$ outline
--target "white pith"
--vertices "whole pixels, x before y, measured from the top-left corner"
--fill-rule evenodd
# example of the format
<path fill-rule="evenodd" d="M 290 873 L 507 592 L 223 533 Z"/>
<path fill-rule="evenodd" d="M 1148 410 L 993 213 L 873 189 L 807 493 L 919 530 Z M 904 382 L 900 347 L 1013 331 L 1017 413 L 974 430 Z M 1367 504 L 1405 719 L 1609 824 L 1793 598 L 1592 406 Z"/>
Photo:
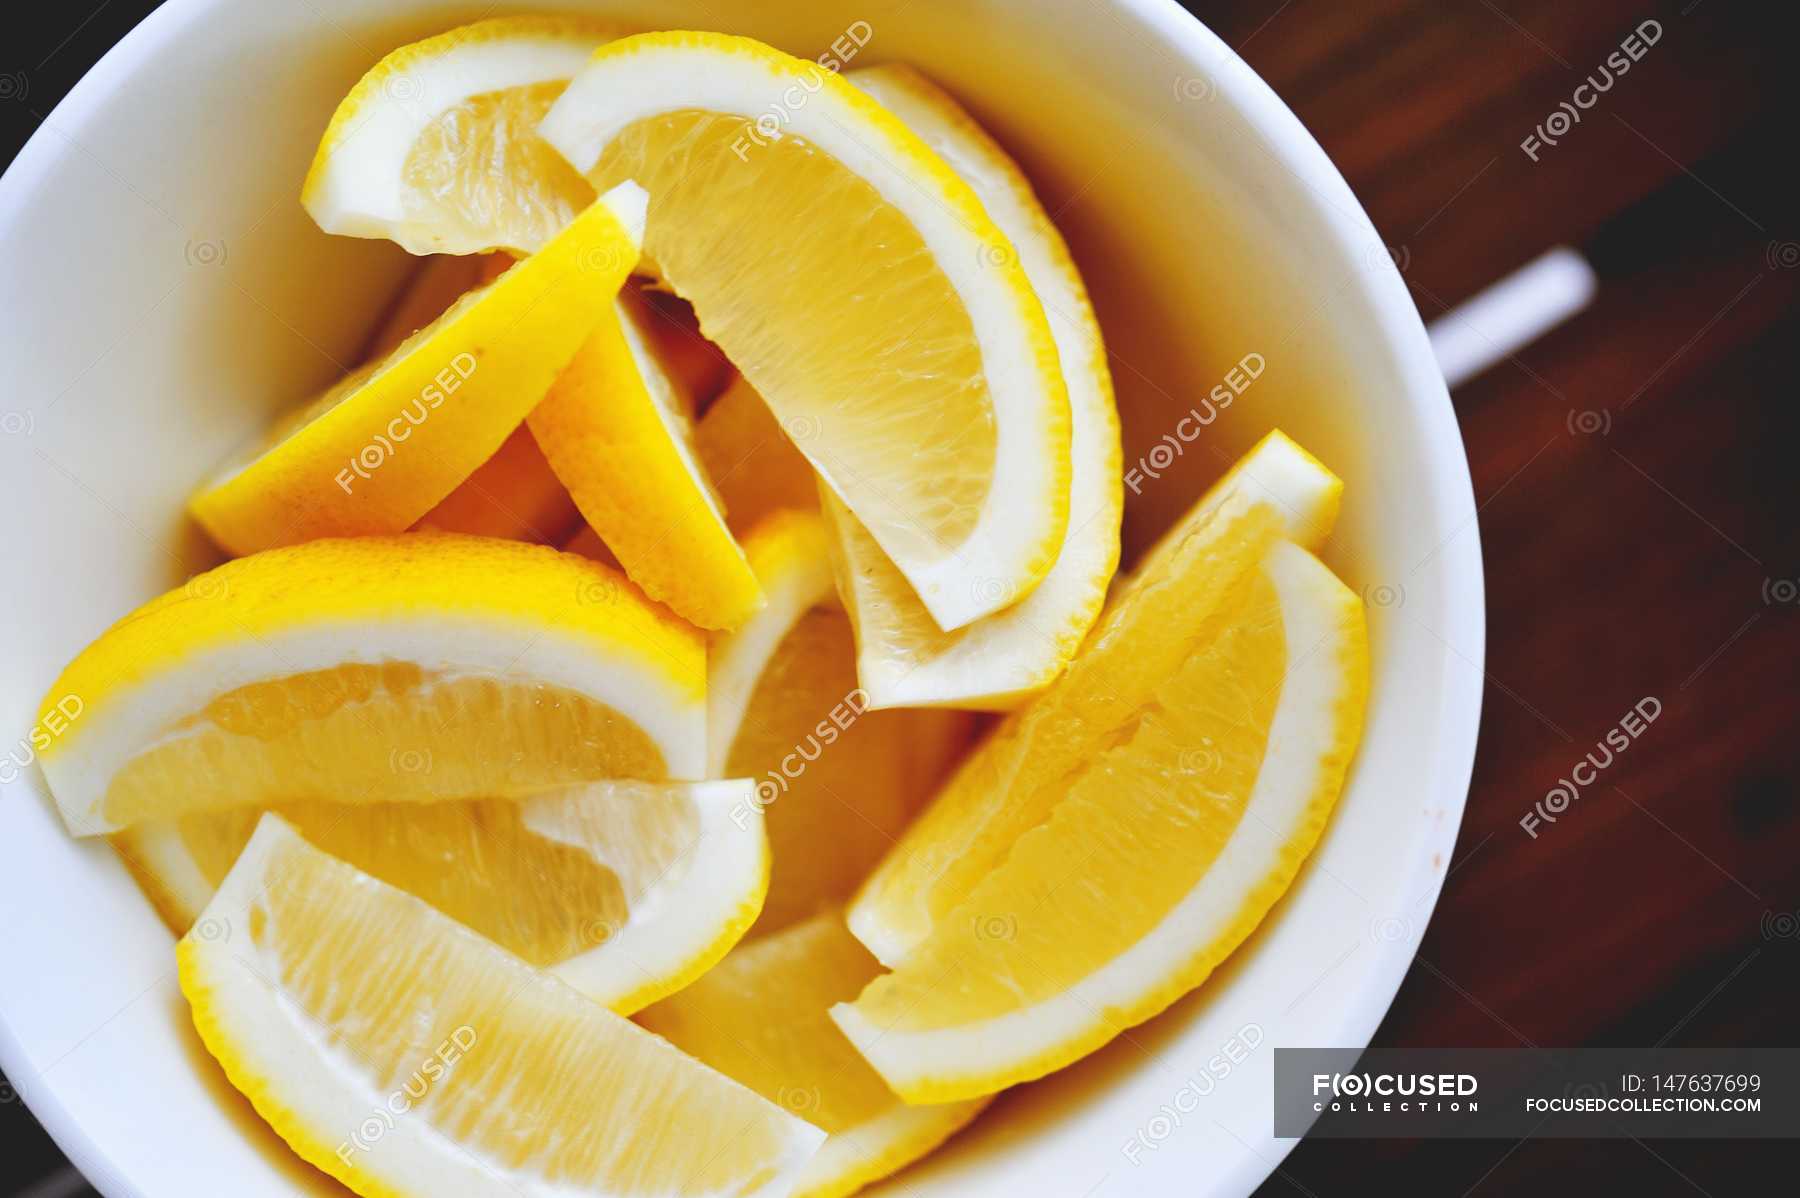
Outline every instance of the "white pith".
<path fill-rule="evenodd" d="M 636 800 L 665 796 L 664 801 L 691 801 L 699 816 L 696 839 L 677 863 L 632 897 L 629 918 L 605 943 L 547 970 L 597 1002 L 609 1006 L 683 969 L 718 938 L 720 928 L 749 900 L 767 869 L 768 846 L 752 781 L 728 780 L 690 784 L 664 784 L 621 782 L 596 784 L 619 791 L 641 791 Z M 534 808 L 547 812 L 560 799 L 548 797 L 525 800 L 525 826 L 547 835 L 553 834 Z M 603 846 L 589 845 L 600 860 L 605 861 Z"/>
<path fill-rule="evenodd" d="M 1285 535 L 1302 548 L 1316 551 L 1331 532 L 1343 483 L 1280 431 L 1270 432 L 1209 489 L 1182 523 L 1186 527 L 1196 527 L 1230 501 L 1240 505 L 1236 510 L 1259 504 L 1269 507 L 1281 520 Z M 897 923 L 889 917 L 888 904 L 901 900 L 883 897 L 879 889 L 864 892 L 869 897 L 850 903 L 846 920 L 854 935 L 885 965 L 896 968 L 915 947 L 922 933 L 912 922 Z M 1135 569 L 1140 576 L 1163 549 L 1176 543 L 1167 538 L 1152 549 Z"/>
<path fill-rule="evenodd" d="M 1287 671 L 1271 724 L 1264 758 L 1243 814 L 1215 861 L 1183 899 L 1136 943 L 1063 992 L 1035 1004 L 977 1022 L 920 1030 L 884 1028 L 848 1002 L 832 1007 L 833 1019 L 884 1078 L 902 1093 L 914 1087 L 979 1081 L 1050 1053 L 1108 1019 L 1107 1012 L 1130 1007 L 1166 982 L 1184 963 L 1216 940 L 1232 923 L 1246 894 L 1270 871 L 1280 851 L 1318 793 L 1324 770 L 1320 749 L 1336 748 L 1338 709 L 1355 682 L 1341 666 L 1350 647 L 1343 612 L 1359 602 L 1328 569 L 1300 547 L 1284 542 L 1275 545 L 1263 567 L 1278 594 L 1287 650 Z"/>
<path fill-rule="evenodd" d="M 805 1165 L 794 1182 L 793 1194 L 802 1196 L 861 1172 L 881 1161 L 898 1146 L 923 1134 L 933 1134 L 944 1125 L 945 1113 L 941 1106 L 897 1104 L 892 1108 L 853 1127 L 829 1135 L 820 1149 Z M 969 1103 L 952 1104 L 966 1110 Z"/>
<path fill-rule="evenodd" d="M 754 784 L 744 779 L 696 783 L 600 782 L 519 800 L 521 821 L 533 833 L 583 852 L 618 875 L 631 904 L 627 921 L 600 945 L 547 969 L 598 1003 L 612 1007 L 683 970 L 718 938 L 720 929 L 750 901 L 766 869 L 767 846 L 761 809 L 754 804 Z M 675 861 L 654 877 L 637 877 L 626 853 L 592 835 L 592 823 L 567 819 L 569 806 L 592 801 L 689 804 L 698 816 L 695 838 Z M 214 886 L 192 855 L 176 821 L 161 821 L 132 827 L 122 848 L 159 886 L 177 924 L 185 930 L 213 898 Z"/>
<path fill-rule="evenodd" d="M 298 836 L 278 818 L 266 816 L 201 918 L 212 938 L 190 937 L 200 982 L 212 992 L 209 1009 L 236 1055 L 236 1067 L 272 1086 L 289 1115 L 289 1126 L 306 1129 L 327 1151 L 347 1155 L 356 1169 L 399 1194 L 485 1198 L 591 1198 L 597 1191 L 557 1184 L 526 1168 L 511 1168 L 442 1133 L 432 1123 L 428 1104 L 394 1111 L 394 1097 L 353 1053 L 331 1044 L 324 1027 L 290 998 L 280 983 L 283 963 L 274 953 L 251 943 L 251 908 L 265 888 L 268 858 Z M 826 1137 L 817 1129 L 794 1118 L 776 1176 L 753 1192 L 759 1198 L 786 1195 L 798 1172 Z M 624 1037 L 650 1036 L 629 1021 L 597 1010 Z M 444 917 L 450 931 L 461 928 Z M 719 1084 L 737 1086 L 721 1075 Z"/>
<path fill-rule="evenodd" d="M 42 768 L 70 832 L 81 837 L 119 830 L 102 813 L 106 791 L 113 777 L 130 759 L 170 737 L 175 726 L 227 692 L 252 684 L 348 664 L 410 663 L 445 680 L 470 677 L 498 678 L 563 687 L 609 706 L 637 724 L 660 750 L 671 778 L 696 781 L 704 776 L 705 700 L 666 676 L 665 664 L 647 657 L 646 650 L 606 646 L 528 621 L 412 613 L 408 618 L 363 622 L 332 620 L 210 646 L 85 709 L 80 748 L 43 757 Z"/>
<path fill-rule="evenodd" d="M 577 75 L 540 125 L 538 132 L 583 174 L 592 169 L 612 140 L 637 121 L 673 111 L 695 110 L 744 117 L 747 125 L 773 106 L 784 115 L 783 134 L 803 139 L 858 176 L 910 221 L 968 312 L 982 358 L 994 412 L 996 441 L 993 478 L 974 529 L 963 544 L 929 556 L 879 525 L 871 530 L 910 581 L 935 619 L 946 629 L 961 627 L 1016 600 L 1006 588 L 978 586 L 979 580 L 1026 578 L 1041 545 L 1042 510 L 1018 497 L 1048 494 L 1051 473 L 1035 423 L 1042 409 L 1041 378 L 1029 321 L 1034 300 L 997 285 L 988 267 L 1006 248 L 987 245 L 909 169 L 906 150 L 868 122 L 828 87 L 808 88 L 805 104 L 783 105 L 781 97 L 800 85 L 768 61 L 743 55 L 653 44 L 601 60 Z M 862 502 L 854 486 L 834 476 L 825 454 L 806 453 L 814 466 L 854 511 Z M 683 280 L 670 278 L 669 284 L 685 295 Z"/>
<path fill-rule="evenodd" d="M 447 111 L 471 97 L 500 90 L 568 79 L 578 72 L 605 37 L 571 29 L 559 34 L 544 32 L 462 42 L 433 55 L 418 58 L 388 81 L 383 95 L 366 101 L 331 154 L 305 203 L 321 230 L 333 234 L 395 240 L 411 253 L 424 254 L 441 250 L 426 230 L 413 229 L 406 221 L 403 170 L 409 152 L 429 125 Z"/>
<path fill-rule="evenodd" d="M 769 577 L 759 577 L 766 603 L 738 630 L 712 637 L 708 649 L 706 753 L 708 777 L 723 777 L 730 751 L 762 673 L 786 636 L 808 611 L 822 603 L 836 602 L 836 591 L 828 557 L 821 555 L 798 554 L 784 560 Z"/>
<path fill-rule="evenodd" d="M 924 140 L 975 191 L 990 217 L 1013 244 L 1021 265 L 1043 305 L 1063 367 L 1071 414 L 1071 470 L 1068 527 L 1054 566 L 1033 591 L 1014 606 L 966 626 L 963 635 L 946 653 L 906 668 L 895 663 L 893 649 L 876 639 L 881 630 L 868 621 L 858 620 L 858 674 L 874 708 L 939 705 L 1006 708 L 1052 679 L 1096 617 L 1117 552 L 1121 506 L 1116 466 L 1119 432 L 1111 394 L 1101 385 L 1107 374 L 1106 352 L 1081 279 L 1040 225 L 1041 213 L 1020 189 L 1026 182 L 1011 163 L 956 126 L 936 103 L 913 90 L 908 75 L 879 67 L 848 72 L 845 78 L 880 102 Z M 859 561 L 882 550 L 834 495 L 823 502 L 852 584 L 846 603 L 858 603 Z"/>

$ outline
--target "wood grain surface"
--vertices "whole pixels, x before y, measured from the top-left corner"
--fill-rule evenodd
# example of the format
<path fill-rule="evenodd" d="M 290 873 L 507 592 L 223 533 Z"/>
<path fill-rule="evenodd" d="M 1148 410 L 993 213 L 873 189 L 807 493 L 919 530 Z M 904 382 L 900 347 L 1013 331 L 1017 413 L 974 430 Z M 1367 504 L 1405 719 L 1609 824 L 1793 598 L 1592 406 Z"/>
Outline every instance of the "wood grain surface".
<path fill-rule="evenodd" d="M 1588 312 L 1453 395 L 1473 473 L 1487 576 L 1489 677 L 1475 774 L 1457 854 L 1417 959 L 1376 1039 L 1387 1045 L 1795 1045 L 1800 993 L 1800 808 L 1800 603 L 1800 407 L 1800 231 L 1794 182 L 1794 5 L 1705 1 L 1680 4 L 1498 0 L 1251 0 L 1190 5 L 1291 104 L 1346 175 L 1392 249 L 1427 320 L 1554 244 L 1582 247 L 1602 274 L 1601 293 Z M 1270 1196 L 1356 1193 L 1742 1195 L 1793 1192 L 1775 1170 L 1796 1160 L 1792 1144 L 1671 1141 L 1383 1142 L 1304 1140 L 1259 1193 Z M 1645 695 L 1662 702 L 1662 716 L 1557 821 L 1528 836 L 1518 820 Z M 1644 20 L 1658 21 L 1662 36 L 1567 133 L 1532 159 L 1519 144 Z"/>

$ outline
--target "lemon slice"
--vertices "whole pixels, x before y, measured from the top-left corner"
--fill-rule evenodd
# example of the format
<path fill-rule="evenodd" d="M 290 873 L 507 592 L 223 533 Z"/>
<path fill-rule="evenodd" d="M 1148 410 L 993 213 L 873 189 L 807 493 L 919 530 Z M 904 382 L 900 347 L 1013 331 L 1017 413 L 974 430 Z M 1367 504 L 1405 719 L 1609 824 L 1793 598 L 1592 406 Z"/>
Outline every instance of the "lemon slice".
<path fill-rule="evenodd" d="M 361 1194 L 516 1195 L 783 1194 L 825 1134 L 406 894 L 310 846 L 277 817 L 267 815 L 178 953 L 180 983 L 202 1040 L 232 1083 L 301 1157 Z"/>
<path fill-rule="evenodd" d="M 84 711 L 39 759 L 65 821 L 76 835 L 108 833 L 139 821 L 299 801 L 363 802 L 512 797 L 599 779 L 694 780 L 704 776 L 704 648 L 698 635 L 606 567 L 544 547 L 448 534 L 418 534 L 319 541 L 230 561 L 151 602 L 114 625 L 69 665 L 49 694 L 82 696 Z"/>
<path fill-rule="evenodd" d="M 713 637 L 708 653 L 708 776 L 753 779 L 771 843 L 771 882 L 755 934 L 766 934 L 845 900 L 935 789 L 968 741 L 970 716 L 949 710 L 870 712 L 856 679 L 852 633 L 833 588 L 825 529 L 817 513 L 780 512 L 750 532 L 744 545 L 768 602 L 737 632 Z"/>
<path fill-rule="evenodd" d="M 1070 673 L 1045 695 L 1063 752 L 1027 731 L 1044 753 L 1013 761 L 1011 776 L 995 780 L 999 795 L 1035 805 L 1034 790 L 1055 789 L 1054 804 L 911 950 L 896 971 L 871 983 L 856 1001 L 833 1008 L 834 1019 L 881 1075 L 908 1102 L 958 1101 L 1041 1076 L 1081 1057 L 1193 989 L 1248 936 L 1285 891 L 1322 832 L 1360 737 L 1367 694 L 1367 640 L 1361 601 L 1304 549 L 1270 537 L 1274 523 L 1262 506 L 1243 518 L 1261 530 L 1238 543 L 1247 551 L 1221 561 L 1200 538 L 1186 537 L 1154 578 L 1125 602 L 1158 619 L 1103 627 L 1099 651 L 1142 649 L 1125 695 L 1091 693 L 1094 678 Z M 1200 618 L 1166 617 L 1196 580 L 1229 574 L 1225 595 Z M 1009 755 L 1018 733 L 1003 732 L 991 751 Z"/>
<path fill-rule="evenodd" d="M 1104 344 L 1083 282 L 1062 240 L 1018 166 L 948 95 L 910 66 L 887 65 L 850 72 L 847 79 L 877 100 L 932 147 L 972 187 L 994 222 L 1010 240 L 1048 316 L 1067 386 L 1072 419 L 1069 523 L 1055 564 L 1040 584 L 1015 605 L 951 632 L 943 632 L 880 546 L 835 496 L 822 497 L 834 533 L 842 590 L 856 629 L 859 677 L 876 707 L 936 705 L 1006 709 L 1048 684 L 1067 664 L 1098 616 L 1118 560 L 1122 502 L 1120 434 Z"/>
<path fill-rule="evenodd" d="M 1180 525 L 1150 550 L 1132 577 L 1120 585 L 1110 608 L 1065 677 L 1023 712 L 1007 722 L 967 761 L 897 849 L 878 865 L 848 910 L 849 927 L 886 964 L 896 966 L 983 877 L 997 867 L 1020 835 L 1044 820 L 1062 792 L 1056 780 L 1098 751 L 1095 729 L 1108 729 L 1143 702 L 1156 681 L 1176 667 L 1189 643 L 1220 627 L 1220 605 L 1236 575 L 1258 561 L 1274 538 L 1304 533 L 1303 546 L 1315 549 L 1329 532 L 1338 510 L 1342 481 L 1278 430 L 1265 437 L 1204 494 Z M 1217 563 L 1171 583 L 1178 559 Z M 1196 628 L 1190 637 L 1168 636 L 1167 628 Z"/>
<path fill-rule="evenodd" d="M 555 544 L 570 536 L 579 519 L 576 507 L 522 423 L 489 458 L 418 522 L 421 528 Z M 367 357 L 386 357 L 411 334 L 437 318 L 465 293 L 498 277 L 513 260 L 506 255 L 461 256 L 437 255 L 424 260 L 371 340 Z"/>
<path fill-rule="evenodd" d="M 1242 502 L 1267 506 L 1285 538 L 1317 553 L 1334 529 L 1343 493 L 1343 481 L 1319 460 L 1278 428 L 1265 435 L 1206 490 L 1182 524 L 1189 529 L 1211 517 L 1229 503 Z M 1156 573 L 1163 558 L 1181 544 L 1179 536 L 1164 536 L 1145 553 L 1133 572 L 1139 576 Z"/>
<path fill-rule="evenodd" d="M 986 1104 L 985 1098 L 928 1107 L 902 1104 L 838 1030 L 826 1013 L 833 1004 L 851 999 L 880 972 L 877 964 L 843 927 L 841 912 L 832 910 L 735 950 L 716 968 L 687 989 L 639 1013 L 637 1022 L 702 1061 L 830 1134 L 794 1183 L 794 1198 L 842 1198 L 924 1156 L 973 1119 Z"/>
<path fill-rule="evenodd" d="M 632 579 L 651 596 L 702 628 L 719 629 L 740 626 L 763 601 L 754 573 L 726 524 L 724 509 L 704 477 L 692 443 L 691 404 L 658 357 L 647 321 L 657 319 L 628 291 L 600 323 L 528 418 L 530 429 L 591 528 L 596 531 Z"/>
<path fill-rule="evenodd" d="M 819 500 L 817 476 L 747 380 L 738 376 L 724 389 L 695 425 L 696 452 L 726 511 L 727 523 L 734 533 L 742 535 L 775 511 L 817 509 Z M 801 425 L 796 429 L 804 435 L 809 430 Z"/>
<path fill-rule="evenodd" d="M 742 37 L 682 32 L 638 35 L 604 45 L 547 114 L 538 131 L 601 189 L 634 178 L 652 195 L 644 248 L 669 286 L 692 303 L 704 330 L 768 402 L 784 426 L 809 425 L 799 447 L 907 577 L 941 627 L 956 628 L 1026 595 L 1049 570 L 1062 542 L 1068 516 L 1069 408 L 1051 330 L 1014 249 L 964 182 L 894 117 L 831 71 Z"/>
<path fill-rule="evenodd" d="M 399 532 L 413 525 L 494 453 L 525 417 L 605 313 L 637 259 L 645 196 L 635 185 L 623 185 L 590 207 L 542 250 L 456 303 L 434 322 L 405 340 L 392 354 L 351 374 L 276 427 L 268 446 L 205 485 L 190 501 L 192 513 L 220 545 L 237 554 L 328 536 Z"/>
<path fill-rule="evenodd" d="M 594 49 L 616 33 L 608 27 L 577 17 L 524 16 L 479 21 L 403 47 L 387 55 L 356 84 L 332 115 L 302 189 L 302 203 L 326 233 L 393 240 L 412 253 L 471 254 L 502 247 L 525 253 L 536 251 L 594 199 L 593 189 L 535 134 L 535 126 Z"/>
<path fill-rule="evenodd" d="M 743 818 L 755 790 L 749 782 L 653 783 L 599 782 L 530 798 L 433 803 L 287 804 L 277 812 L 316 846 L 382 880 L 414 894 L 538 968 L 546 969 L 594 1000 L 626 1014 L 679 989 L 716 963 L 756 919 L 766 887 L 769 856 L 759 817 Z M 191 928 L 255 830 L 261 812 L 244 810 L 140 824 L 115 835 L 114 845 L 178 936 Z"/>

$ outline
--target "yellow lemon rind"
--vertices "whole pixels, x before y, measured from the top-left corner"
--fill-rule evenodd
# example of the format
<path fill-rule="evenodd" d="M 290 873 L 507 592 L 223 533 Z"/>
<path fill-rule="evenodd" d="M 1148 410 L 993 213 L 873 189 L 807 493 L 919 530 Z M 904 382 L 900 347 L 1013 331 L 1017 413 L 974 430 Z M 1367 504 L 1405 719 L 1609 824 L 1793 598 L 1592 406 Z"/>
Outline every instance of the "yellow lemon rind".
<path fill-rule="evenodd" d="M 1297 665 L 1308 665 L 1312 679 L 1333 688 L 1324 702 L 1303 696 L 1295 701 L 1314 708 L 1300 720 L 1324 718 L 1330 732 L 1304 738 L 1309 776 L 1297 815 L 1284 825 L 1280 843 L 1247 891 L 1227 905 L 1229 914 L 1207 918 L 1204 875 L 1184 899 L 1129 951 L 1097 966 L 1075 989 L 1099 983 L 1108 991 L 1063 995 L 974 1024 L 918 1029 L 885 1025 L 864 1013 L 871 994 L 888 980 L 877 978 L 857 1001 L 834 1006 L 831 1016 L 887 1082 L 907 1103 L 934 1104 L 968 1099 L 1047 1074 L 1087 1055 L 1130 1027 L 1151 1018 L 1197 986 L 1253 932 L 1286 891 L 1318 841 L 1341 792 L 1361 734 L 1370 680 L 1366 622 L 1360 599 L 1302 548 L 1281 542 L 1266 563 L 1280 588 L 1284 573 L 1295 590 L 1315 593 L 1298 601 L 1318 608 L 1307 617 L 1283 600 L 1284 621 L 1298 618 L 1320 626 L 1323 635 L 1293 647 L 1288 685 L 1293 685 Z M 1232 837 L 1267 834 L 1254 810 L 1247 810 Z M 1184 944 L 1183 923 L 1191 918 L 1214 930 L 1202 942 Z M 1160 950 L 1166 955 L 1130 961 L 1132 954 Z"/>

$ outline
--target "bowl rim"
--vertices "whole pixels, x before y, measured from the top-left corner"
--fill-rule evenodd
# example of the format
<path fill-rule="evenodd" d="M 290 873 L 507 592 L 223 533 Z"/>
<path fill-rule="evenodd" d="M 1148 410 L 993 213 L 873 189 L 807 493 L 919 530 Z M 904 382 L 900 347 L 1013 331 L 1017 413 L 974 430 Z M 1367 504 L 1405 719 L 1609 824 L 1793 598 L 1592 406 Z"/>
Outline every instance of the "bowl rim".
<path fill-rule="evenodd" d="M 1395 264 L 1389 261 L 1357 273 L 1353 292 L 1383 336 L 1431 462 L 1429 502 L 1465 528 L 1438 554 L 1447 590 L 1448 619 L 1438 635 L 1474 668 L 1445 674 L 1432 751 L 1430 798 L 1442 807 L 1444 844 L 1453 848 L 1467 803 L 1485 686 L 1486 618 L 1484 571 L 1472 478 L 1454 410 L 1419 313 Z M 1274 160 L 1292 176 L 1345 261 L 1357 261 L 1381 236 L 1342 174 L 1298 116 L 1233 48 L 1174 0 L 1102 0 L 1119 20 L 1131 23 L 1212 83 Z M 14 225 L 18 211 L 67 148 L 50 134 L 79 134 L 126 76 L 163 52 L 228 0 L 166 0 L 111 47 L 44 118 L 0 177 L 0 229 Z M 1330 1044 L 1367 1047 L 1410 968 L 1436 906 L 1448 868 L 1420 870 L 1422 919 L 1410 921 L 1409 935 L 1362 974 L 1361 985 L 1343 995 Z M 16 1092 L 54 1141 L 91 1183 L 131 1184 L 117 1169 L 107 1149 L 80 1124 L 53 1086 L 34 1086 Z M 1231 1192 L 1248 1193 L 1274 1172 L 1299 1139 L 1272 1139 L 1238 1157 L 1220 1179 Z M 15 1079 L 30 1071 L 24 1045 L 0 1016 L 0 1068 Z M 550 0 L 546 7 L 567 7 L 566 0 Z"/>

